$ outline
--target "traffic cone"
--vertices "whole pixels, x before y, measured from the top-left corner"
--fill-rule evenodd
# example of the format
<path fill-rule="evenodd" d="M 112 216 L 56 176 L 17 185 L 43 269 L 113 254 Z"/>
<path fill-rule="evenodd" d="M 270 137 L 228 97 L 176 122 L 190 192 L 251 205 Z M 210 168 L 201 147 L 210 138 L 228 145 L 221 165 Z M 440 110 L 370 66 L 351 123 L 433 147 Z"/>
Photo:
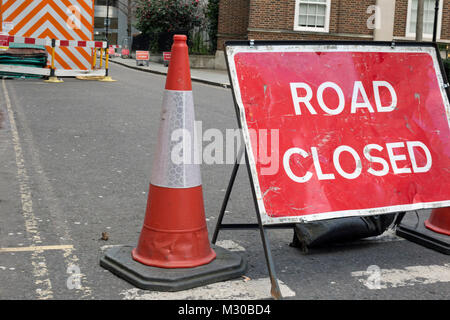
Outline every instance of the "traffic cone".
<path fill-rule="evenodd" d="M 404 221 L 398 226 L 396 232 L 399 236 L 427 247 L 446 254 L 450 254 L 450 207 L 443 208 L 437 208 L 432 210 L 427 220 L 424 214 L 419 215 L 419 221 L 414 221 L 411 219 Z"/>
<path fill-rule="evenodd" d="M 186 137 L 194 138 L 194 109 L 189 65 L 188 48 L 186 44 L 186 36 L 175 35 L 172 53 L 175 59 L 168 71 L 163 101 L 162 119 L 159 134 L 159 148 L 152 166 L 151 181 L 146 216 L 137 248 L 132 253 L 135 260 L 147 265 L 168 268 L 185 268 L 194 267 L 211 262 L 216 256 L 215 252 L 210 248 L 203 203 L 200 166 L 187 159 L 188 163 L 175 164 L 171 159 L 172 152 L 170 148 L 173 130 L 185 130 Z M 189 144 L 193 146 L 195 142 L 191 138 Z M 188 153 L 193 154 L 195 148 L 191 149 Z"/>
<path fill-rule="evenodd" d="M 196 149 L 194 138 L 194 127 L 195 119 L 189 63 L 188 49 L 185 35 L 175 35 L 172 50 L 172 58 L 166 80 L 156 154 L 152 166 L 148 199 L 144 222 L 136 249 L 128 246 L 110 248 L 100 261 L 100 265 L 140 288 L 163 291 L 178 291 L 214 282 L 227 280 L 241 276 L 248 267 L 244 257 L 216 246 L 210 246 L 204 209 L 200 167 L 185 155 L 193 155 Z M 173 161 L 174 148 L 178 143 L 172 142 L 172 135 L 177 130 L 182 130 L 184 139 L 190 139 L 183 146 L 181 161 Z"/>
<path fill-rule="evenodd" d="M 445 207 L 447 208 L 442 208 L 434 209 L 431 214 L 429 219 L 425 221 L 425 226 L 429 229 L 435 232 L 445 235 L 450 236 L 450 207 Z"/>

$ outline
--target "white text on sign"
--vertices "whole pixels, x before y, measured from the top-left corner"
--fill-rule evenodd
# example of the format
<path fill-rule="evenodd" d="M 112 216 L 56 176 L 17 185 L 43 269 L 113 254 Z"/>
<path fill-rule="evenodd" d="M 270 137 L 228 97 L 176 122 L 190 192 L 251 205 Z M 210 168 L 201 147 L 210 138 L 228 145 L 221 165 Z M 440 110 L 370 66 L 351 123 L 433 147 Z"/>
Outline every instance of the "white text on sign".
<path fill-rule="evenodd" d="M 398 162 L 408 160 L 407 155 L 405 154 L 394 153 L 394 149 L 398 149 L 405 148 L 405 142 L 386 143 L 386 147 L 389 163 L 384 158 L 374 155 L 372 151 L 375 150 L 380 153 L 385 149 L 381 146 L 376 144 L 369 144 L 364 147 L 363 152 L 364 157 L 371 163 L 376 163 L 382 167 L 376 170 L 370 165 L 366 172 L 375 176 L 384 176 L 388 174 L 391 165 L 394 174 L 400 174 L 423 173 L 429 171 L 432 165 L 432 158 L 429 150 L 426 145 L 419 141 L 407 141 L 406 147 L 411 167 L 403 166 L 399 166 Z M 312 171 L 307 171 L 303 176 L 299 176 L 294 173 L 290 164 L 291 157 L 296 154 L 306 158 L 312 155 L 313 163 L 318 180 L 331 180 L 335 179 L 335 173 L 324 173 L 319 160 L 319 153 L 317 147 L 311 147 L 311 154 L 300 148 L 295 147 L 289 149 L 284 153 L 283 160 L 283 166 L 287 175 L 294 181 L 300 183 L 304 183 L 310 180 L 313 176 Z M 333 165 L 337 173 L 347 179 L 356 179 L 361 175 L 363 168 L 361 158 L 357 152 L 349 146 L 343 145 L 336 148 L 333 153 Z M 341 154 L 345 152 L 349 153 L 353 159 L 355 164 L 355 169 L 351 172 L 347 172 L 343 169 L 340 160 Z M 414 148 L 419 148 L 424 152 L 426 160 L 425 164 L 419 166 L 416 159 Z"/>
<path fill-rule="evenodd" d="M 345 96 L 343 91 L 340 86 L 333 82 L 323 82 L 318 88 L 316 94 L 317 101 L 320 107 L 326 114 L 335 115 L 341 114 L 345 107 Z M 392 112 L 397 106 L 397 95 L 392 85 L 386 81 L 373 81 L 373 90 L 375 103 L 377 112 Z M 290 83 L 291 94 L 295 112 L 296 115 L 301 115 L 301 105 L 303 104 L 311 114 L 318 114 L 310 102 L 314 96 L 312 88 L 307 83 L 301 82 L 296 82 L 294 83 Z M 370 101 L 366 91 L 361 81 L 355 81 L 353 88 L 351 106 L 351 113 L 356 113 L 358 109 L 366 109 L 373 114 L 375 111 Z M 324 101 L 324 93 L 326 89 L 335 91 L 339 101 L 338 106 L 334 106 L 330 107 L 329 104 Z M 386 88 L 389 92 L 391 96 L 391 101 L 390 105 L 382 105 L 380 94 L 380 88 Z M 299 95 L 299 88 L 306 93 L 302 95 Z M 358 102 L 360 96 L 363 100 L 362 102 Z"/>
<path fill-rule="evenodd" d="M 398 150 L 405 147 L 405 142 L 385 143 L 388 162 L 385 158 L 375 155 L 377 151 L 380 156 L 384 148 L 378 144 L 367 144 L 361 152 L 371 165 L 366 171 L 370 174 L 379 177 L 387 175 L 392 167 L 393 174 L 407 174 L 428 172 L 431 168 L 432 164 L 431 152 L 425 144 L 419 141 L 407 141 L 406 146 L 410 166 L 401 166 L 397 162 L 408 161 L 406 153 L 395 153 L 394 149 Z M 374 107 L 371 103 L 366 90 L 361 81 L 354 81 L 350 109 L 350 113 L 354 114 L 360 109 L 366 109 L 369 113 L 380 112 L 393 112 L 397 107 L 397 95 L 393 86 L 388 81 L 372 81 Z M 324 173 L 319 158 L 319 151 L 317 147 L 311 147 L 310 153 L 298 147 L 292 147 L 285 152 L 283 158 L 283 164 L 285 171 L 289 178 L 298 183 L 304 183 L 310 180 L 314 175 L 312 171 L 307 171 L 304 175 L 300 176 L 293 171 L 290 164 L 291 157 L 296 154 L 304 158 L 312 156 L 314 167 L 318 180 L 335 180 L 335 172 Z M 336 173 L 347 179 L 357 179 L 363 171 L 361 158 L 357 151 L 348 145 L 341 145 L 334 150 L 332 162 Z M 345 109 L 346 103 L 344 91 L 335 82 L 324 82 L 317 88 L 316 97 L 318 105 L 326 115 L 338 115 Z M 295 82 L 290 85 L 295 114 L 302 115 L 302 108 L 313 115 L 318 115 L 317 111 L 311 103 L 315 93 L 309 84 L 302 82 Z M 340 157 L 343 152 L 350 154 L 354 161 L 354 171 L 347 172 L 342 168 Z M 338 105 L 331 106 L 324 99 L 324 93 L 326 89 L 334 91 L 338 98 Z M 421 149 L 425 157 L 425 164 L 418 165 L 414 151 L 415 147 Z M 380 94 L 381 88 L 387 89 L 390 95 L 390 104 L 382 104 Z M 377 164 L 378 169 L 373 169 L 372 164 Z"/>

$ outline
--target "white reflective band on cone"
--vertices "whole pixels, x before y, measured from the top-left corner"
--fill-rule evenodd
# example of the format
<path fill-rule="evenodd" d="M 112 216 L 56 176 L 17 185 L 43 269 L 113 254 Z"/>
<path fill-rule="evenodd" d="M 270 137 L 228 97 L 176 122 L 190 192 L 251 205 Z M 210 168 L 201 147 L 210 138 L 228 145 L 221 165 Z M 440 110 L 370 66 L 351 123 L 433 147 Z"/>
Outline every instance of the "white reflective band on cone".
<path fill-rule="evenodd" d="M 158 186 L 172 188 L 187 188 L 201 186 L 201 178 L 200 165 L 194 163 L 194 154 L 198 151 L 197 142 L 194 138 L 194 133 L 195 117 L 192 91 L 181 91 L 165 90 L 163 100 L 160 126 L 158 136 L 158 145 L 152 165 L 150 184 Z"/>

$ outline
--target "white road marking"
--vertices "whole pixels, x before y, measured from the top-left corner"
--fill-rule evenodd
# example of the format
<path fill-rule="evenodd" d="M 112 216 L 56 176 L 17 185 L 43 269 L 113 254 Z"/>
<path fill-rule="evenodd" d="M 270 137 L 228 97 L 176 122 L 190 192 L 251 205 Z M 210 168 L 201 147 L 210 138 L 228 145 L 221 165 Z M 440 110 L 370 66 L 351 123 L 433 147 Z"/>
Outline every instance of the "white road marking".
<path fill-rule="evenodd" d="M 136 288 L 124 290 L 120 293 L 124 300 L 205 300 L 203 299 L 212 300 L 224 299 L 227 300 L 244 300 L 267 299 L 271 299 L 270 288 L 270 278 L 253 279 L 242 278 L 240 279 L 215 283 L 201 287 L 175 292 L 162 292 L 141 290 Z M 294 297 L 296 293 L 281 281 L 278 280 L 283 297 Z"/>
<path fill-rule="evenodd" d="M 0 253 L 13 252 L 24 252 L 37 251 L 56 250 L 60 250 L 73 249 L 73 245 L 55 245 L 51 246 L 40 246 L 20 247 L 0 248 Z"/>
<path fill-rule="evenodd" d="M 413 266 L 407 267 L 403 269 L 380 269 L 378 282 L 379 286 L 372 286 L 370 280 L 374 280 L 372 271 L 360 271 L 351 273 L 352 277 L 360 278 L 357 280 L 370 289 L 383 289 L 417 285 L 418 284 L 429 284 L 450 282 L 450 264 L 444 264 L 445 265 Z"/>
<path fill-rule="evenodd" d="M 119 245 L 105 245 L 100 247 L 100 250 L 103 251 L 104 251 L 111 248 L 116 247 L 120 247 L 125 245 L 117 244 Z"/>
<path fill-rule="evenodd" d="M 27 233 L 30 238 L 33 245 L 38 245 L 42 243 L 39 231 L 37 227 L 37 222 L 33 210 L 32 196 L 29 184 L 29 177 L 26 169 L 20 140 L 9 95 L 5 85 L 5 81 L 3 78 L 2 83 L 4 94 L 12 135 L 12 140 L 15 153 L 18 180 L 19 184 L 22 207 L 22 212 L 25 222 L 25 226 Z M 38 299 L 49 299 L 53 298 L 52 285 L 49 278 L 45 257 L 37 251 L 33 251 L 31 258 L 31 262 L 33 267 L 33 275 L 35 276 L 36 292 L 38 295 Z"/>
<path fill-rule="evenodd" d="M 51 215 L 51 223 L 62 233 L 61 240 L 67 243 L 74 243 L 70 235 L 69 228 L 67 222 L 62 220 L 61 215 L 63 211 L 59 202 L 55 195 L 53 188 L 48 179 L 42 166 L 39 158 L 39 154 L 32 143 L 32 134 L 25 121 L 22 122 L 22 129 L 27 141 L 29 141 L 28 145 L 30 152 L 31 165 L 36 173 L 34 178 L 38 181 L 37 185 L 41 187 L 44 191 L 45 199 L 49 214 Z M 69 268 L 80 265 L 79 259 L 74 252 L 76 248 L 72 247 L 63 249 L 63 256 L 65 260 L 66 267 Z M 80 277 L 82 285 L 76 289 L 82 291 L 82 298 L 88 298 L 92 295 L 92 291 L 89 286 L 86 285 L 87 280 L 85 274 L 80 272 L 78 275 Z M 17 111 L 23 118 L 25 117 L 24 113 L 21 109 L 21 105 L 16 104 Z M 6 93 L 6 87 L 3 79 L 3 86 Z M 12 94 L 14 95 L 14 90 L 12 90 Z"/>
<path fill-rule="evenodd" d="M 216 242 L 216 245 L 228 250 L 233 251 L 245 251 L 245 248 L 244 248 L 235 242 L 231 240 L 222 240 Z"/>

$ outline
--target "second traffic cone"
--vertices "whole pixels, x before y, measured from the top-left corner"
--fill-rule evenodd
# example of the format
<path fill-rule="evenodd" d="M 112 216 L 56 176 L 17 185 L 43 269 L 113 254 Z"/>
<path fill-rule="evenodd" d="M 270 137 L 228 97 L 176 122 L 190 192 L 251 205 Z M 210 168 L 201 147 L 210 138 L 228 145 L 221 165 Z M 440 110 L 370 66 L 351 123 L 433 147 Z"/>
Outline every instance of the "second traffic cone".
<path fill-rule="evenodd" d="M 445 207 L 443 208 L 437 208 L 432 210 L 427 220 L 425 216 L 427 214 L 423 212 L 418 215 L 419 221 L 417 221 L 411 217 L 404 217 L 401 224 L 397 228 L 396 234 L 404 238 L 445 254 L 450 254 L 450 207 Z"/>
<path fill-rule="evenodd" d="M 425 221 L 425 226 L 429 229 L 435 232 L 449 236 L 450 236 L 450 207 L 445 207 L 447 208 L 442 208 L 434 209 L 431 214 L 429 219 Z"/>
<path fill-rule="evenodd" d="M 196 142 L 194 138 L 194 129 L 195 119 L 186 35 L 175 35 L 171 58 L 164 93 L 157 147 L 152 167 L 148 199 L 144 222 L 136 249 L 129 246 L 114 247 L 106 251 L 104 257 L 100 259 L 100 265 L 140 288 L 163 291 L 177 291 L 243 276 L 248 264 L 243 257 L 237 254 L 216 246 L 210 246 L 204 208 L 200 168 L 193 160 L 196 149 Z M 178 149 L 179 141 L 173 141 L 173 134 L 181 133 L 183 147 Z"/>
<path fill-rule="evenodd" d="M 169 147 L 174 145 L 171 135 L 177 130 L 183 130 L 184 139 L 189 139 L 183 144 L 191 149 L 181 151 L 191 155 L 195 152 L 194 129 L 195 119 L 186 35 L 175 35 L 172 50 L 172 60 L 168 72 L 164 94 L 156 157 L 153 162 L 146 215 L 137 248 L 131 252 L 135 260 L 147 265 L 168 268 L 181 268 L 194 267 L 211 262 L 216 256 L 209 244 L 208 234 L 204 210 L 200 168 L 199 164 L 193 164 L 192 157 L 176 164 L 172 160 L 174 149 Z"/>

